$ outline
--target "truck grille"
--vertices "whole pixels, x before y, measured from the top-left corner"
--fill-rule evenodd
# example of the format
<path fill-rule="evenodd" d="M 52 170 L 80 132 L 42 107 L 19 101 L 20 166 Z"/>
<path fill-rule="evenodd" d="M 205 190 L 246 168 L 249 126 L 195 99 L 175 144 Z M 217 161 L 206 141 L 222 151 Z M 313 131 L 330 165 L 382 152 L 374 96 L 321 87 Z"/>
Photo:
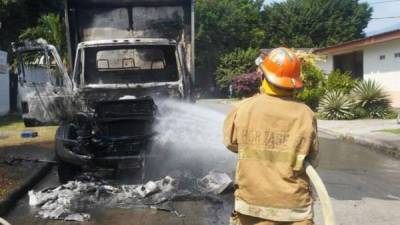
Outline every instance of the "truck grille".
<path fill-rule="evenodd" d="M 153 135 L 153 124 L 156 111 L 156 107 L 152 98 L 145 97 L 147 98 L 128 100 L 124 100 L 101 102 L 97 103 L 95 110 L 96 115 L 95 120 L 97 129 L 95 134 L 107 145 L 99 152 L 108 156 L 120 156 L 138 154 L 147 146 L 147 144 Z"/>
<path fill-rule="evenodd" d="M 152 133 L 152 120 L 136 119 L 130 120 L 121 120 L 111 121 L 104 123 L 99 124 L 100 135 L 106 138 L 114 139 L 133 138 L 139 138 L 153 134 Z"/>

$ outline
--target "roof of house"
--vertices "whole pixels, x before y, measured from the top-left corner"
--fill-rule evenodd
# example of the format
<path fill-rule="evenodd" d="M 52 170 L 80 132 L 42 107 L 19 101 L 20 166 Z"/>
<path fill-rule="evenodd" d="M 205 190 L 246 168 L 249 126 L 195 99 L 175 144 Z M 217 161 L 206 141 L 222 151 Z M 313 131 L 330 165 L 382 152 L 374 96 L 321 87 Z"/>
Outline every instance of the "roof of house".
<path fill-rule="evenodd" d="M 315 49 L 313 53 L 323 54 L 327 54 L 344 53 L 350 51 L 354 49 L 359 49 L 368 46 L 384 42 L 400 39 L 400 29 L 396 29 L 396 30 L 389 31 L 387 32 L 381 33 L 367 37 L 353 40 L 351 41 L 345 42 L 324 48 Z"/>

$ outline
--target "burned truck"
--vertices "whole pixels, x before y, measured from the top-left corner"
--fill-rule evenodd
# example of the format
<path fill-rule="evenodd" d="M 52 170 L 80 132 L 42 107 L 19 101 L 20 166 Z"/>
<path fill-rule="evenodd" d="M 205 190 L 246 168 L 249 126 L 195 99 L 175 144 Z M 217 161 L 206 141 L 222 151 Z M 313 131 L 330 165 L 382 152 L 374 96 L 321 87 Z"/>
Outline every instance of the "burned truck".
<path fill-rule="evenodd" d="M 19 90 L 24 121 L 27 126 L 36 126 L 54 124 L 60 125 L 57 131 L 55 152 L 59 165 L 59 175 L 61 183 L 71 180 L 82 167 L 110 166 L 117 167 L 127 162 L 143 167 L 145 162 L 146 149 L 154 136 L 153 125 L 157 111 L 156 103 L 166 98 L 189 100 L 193 97 L 194 65 L 193 37 L 194 11 L 194 0 L 65 0 L 65 18 L 67 30 L 68 50 L 67 60 L 62 60 L 55 47 L 43 41 L 16 46 L 15 50 L 18 56 Z M 70 62 L 67 69 L 64 61 Z"/>

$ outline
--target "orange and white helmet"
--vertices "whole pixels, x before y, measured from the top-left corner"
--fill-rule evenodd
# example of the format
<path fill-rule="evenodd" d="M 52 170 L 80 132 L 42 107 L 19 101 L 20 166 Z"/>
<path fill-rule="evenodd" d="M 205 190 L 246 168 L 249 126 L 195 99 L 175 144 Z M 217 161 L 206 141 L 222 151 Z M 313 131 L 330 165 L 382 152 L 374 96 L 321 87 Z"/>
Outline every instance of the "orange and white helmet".
<path fill-rule="evenodd" d="M 275 49 L 274 49 L 263 59 L 257 59 L 256 63 L 259 67 L 263 73 L 268 82 L 280 88 L 292 90 L 295 89 L 300 89 L 303 87 L 303 83 L 301 79 L 301 63 L 299 59 L 293 51 L 287 48 L 280 47 Z"/>

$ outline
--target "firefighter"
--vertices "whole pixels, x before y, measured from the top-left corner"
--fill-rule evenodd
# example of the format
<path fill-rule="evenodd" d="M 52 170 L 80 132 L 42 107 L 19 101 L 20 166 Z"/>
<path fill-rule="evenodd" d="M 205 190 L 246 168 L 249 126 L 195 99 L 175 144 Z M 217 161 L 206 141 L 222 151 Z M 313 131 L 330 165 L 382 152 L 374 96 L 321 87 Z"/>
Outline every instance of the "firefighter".
<path fill-rule="evenodd" d="M 301 62 L 292 50 L 285 48 L 273 49 L 264 59 L 258 58 L 258 70 L 262 75 L 261 94 L 254 96 L 243 101 L 229 113 L 224 123 L 224 144 L 230 150 L 238 154 L 238 159 L 236 172 L 235 197 L 235 209 L 231 219 L 231 224 L 284 225 L 313 225 L 312 199 L 309 180 L 304 170 L 303 165 L 304 160 L 308 160 L 312 165 L 316 166 L 318 149 L 316 120 L 313 111 L 304 104 L 295 100 L 293 96 L 295 92 L 303 87 L 303 83 L 300 77 Z"/>

